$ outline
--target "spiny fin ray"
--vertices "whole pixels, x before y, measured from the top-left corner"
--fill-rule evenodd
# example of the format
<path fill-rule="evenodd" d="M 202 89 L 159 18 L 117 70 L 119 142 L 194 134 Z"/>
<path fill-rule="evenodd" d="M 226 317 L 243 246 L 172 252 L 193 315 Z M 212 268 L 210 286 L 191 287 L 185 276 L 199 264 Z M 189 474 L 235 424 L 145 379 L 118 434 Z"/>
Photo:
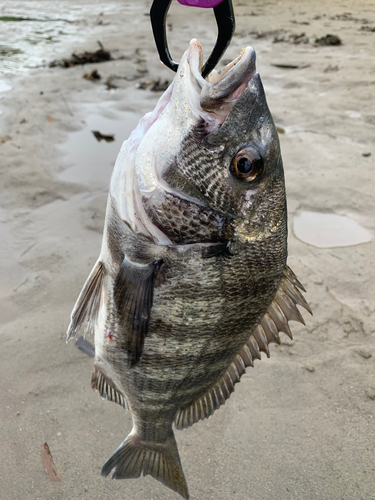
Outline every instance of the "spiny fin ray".
<path fill-rule="evenodd" d="M 129 408 L 126 399 L 122 393 L 118 390 L 113 381 L 108 378 L 95 364 L 94 366 L 94 370 L 92 374 L 91 383 L 92 389 L 99 392 L 101 397 L 113 402 L 120 404 L 124 409 L 128 410 Z"/>

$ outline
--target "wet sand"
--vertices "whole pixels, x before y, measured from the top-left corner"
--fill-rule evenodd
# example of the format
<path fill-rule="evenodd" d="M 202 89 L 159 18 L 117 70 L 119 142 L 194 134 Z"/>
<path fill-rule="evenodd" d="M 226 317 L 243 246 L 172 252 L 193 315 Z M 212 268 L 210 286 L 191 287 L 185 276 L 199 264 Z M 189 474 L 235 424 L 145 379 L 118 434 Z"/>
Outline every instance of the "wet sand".
<path fill-rule="evenodd" d="M 307 326 L 292 324 L 294 341 L 283 337 L 281 346 L 271 345 L 271 359 L 264 358 L 248 371 L 225 406 L 208 420 L 175 434 L 192 499 L 295 500 L 375 500 L 375 273 L 374 242 L 322 249 L 299 240 L 294 233 L 294 218 L 305 212 L 333 213 L 351 218 L 374 235 L 375 81 L 375 33 L 361 28 L 375 26 L 375 5 L 370 2 L 337 1 L 270 2 L 236 0 L 237 33 L 224 59 L 234 58 L 245 45 L 252 45 L 257 53 L 257 65 L 275 122 L 279 128 L 286 178 L 290 227 L 289 238 L 289 264 L 305 286 L 314 317 L 305 316 Z M 25 74 L 5 75 L 11 90 L 1 92 L 0 143 L 0 339 L 0 422 L 0 499 L 104 499 L 171 500 L 179 497 L 151 478 L 115 482 L 100 476 L 100 467 L 131 430 L 131 416 L 119 406 L 102 400 L 89 388 L 93 361 L 65 339 L 70 312 L 82 286 L 99 253 L 109 177 L 118 149 L 140 116 L 153 108 L 161 93 L 135 87 L 139 83 L 154 79 L 169 80 L 174 76 L 158 62 L 150 30 L 148 12 L 150 2 L 131 0 L 117 9 L 103 10 L 98 2 L 83 2 L 86 11 L 78 41 L 59 45 L 59 57 L 97 48 L 97 40 L 126 59 L 67 69 L 40 67 Z M 169 36 L 172 55 L 177 59 L 194 35 L 202 42 L 207 55 L 217 36 L 212 13 L 183 8 L 176 3 L 171 7 Z M 43 468 L 39 450 L 47 441 L 62 482 L 51 482 Z M 342 46 L 315 46 L 310 42 L 329 33 L 342 37 Z M 288 40 L 290 34 L 306 33 L 309 44 L 273 43 L 275 36 Z M 115 134 L 116 143 L 96 142 L 92 130 Z M 104 83 L 110 74 L 127 78 L 113 80 L 120 88 L 108 91 Z M 103 78 L 93 83 L 81 77 L 96 68 Z M 41 2 L 27 2 L 28 7 L 38 8 Z"/>

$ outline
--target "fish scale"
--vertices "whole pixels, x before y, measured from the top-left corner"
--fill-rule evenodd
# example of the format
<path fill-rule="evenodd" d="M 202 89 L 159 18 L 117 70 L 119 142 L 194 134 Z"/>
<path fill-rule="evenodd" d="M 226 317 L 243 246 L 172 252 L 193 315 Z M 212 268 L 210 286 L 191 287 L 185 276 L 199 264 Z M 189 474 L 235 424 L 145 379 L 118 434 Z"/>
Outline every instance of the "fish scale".
<path fill-rule="evenodd" d="M 200 242 L 208 242 L 224 240 L 222 234 L 224 229 L 222 220 L 211 211 L 206 208 L 183 199 L 166 192 L 164 196 L 158 204 L 153 204 L 149 209 L 150 199 L 144 195 L 143 199 L 145 206 L 146 212 L 151 221 L 167 235 L 173 243 L 180 244 L 188 244 Z"/>
<path fill-rule="evenodd" d="M 291 336 L 289 320 L 304 321 L 296 305 L 311 311 L 301 292 L 302 286 L 287 265 L 287 219 L 284 177 L 278 137 L 259 76 L 255 70 L 255 53 L 250 47 L 219 73 L 215 72 L 205 79 L 201 76 L 201 46 L 194 39 L 182 59 L 174 82 L 161 98 L 154 111 L 146 115 L 122 147 L 112 174 L 101 253 L 74 307 L 68 331 L 68 340 L 86 325 L 95 332 L 95 358 L 92 386 L 101 396 L 131 410 L 133 430 L 103 466 L 101 475 L 121 479 L 150 475 L 186 499 L 189 495 L 172 426 L 179 430 L 209 417 L 228 400 L 248 367 L 264 353 L 270 354 L 269 343 L 280 342 L 279 331 Z"/>

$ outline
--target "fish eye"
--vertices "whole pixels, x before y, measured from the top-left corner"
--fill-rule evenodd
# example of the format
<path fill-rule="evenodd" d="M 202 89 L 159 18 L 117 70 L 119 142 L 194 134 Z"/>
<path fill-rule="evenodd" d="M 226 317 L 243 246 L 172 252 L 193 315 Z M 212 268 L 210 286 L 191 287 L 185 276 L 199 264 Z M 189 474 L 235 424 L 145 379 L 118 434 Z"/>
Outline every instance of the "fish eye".
<path fill-rule="evenodd" d="M 254 149 L 249 147 L 241 150 L 236 154 L 232 160 L 230 169 L 233 176 L 239 180 L 243 182 L 251 182 L 255 180 L 262 174 L 263 170 L 263 162 L 262 158 L 258 152 Z"/>

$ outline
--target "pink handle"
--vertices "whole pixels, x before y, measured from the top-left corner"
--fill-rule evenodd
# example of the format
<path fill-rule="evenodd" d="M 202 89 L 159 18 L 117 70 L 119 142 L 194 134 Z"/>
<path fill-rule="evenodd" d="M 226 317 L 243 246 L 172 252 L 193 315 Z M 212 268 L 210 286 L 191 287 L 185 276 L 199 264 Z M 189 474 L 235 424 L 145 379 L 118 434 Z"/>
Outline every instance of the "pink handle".
<path fill-rule="evenodd" d="M 207 8 L 213 8 L 220 4 L 223 0 L 178 0 L 179 3 L 186 6 L 196 7 Z"/>

